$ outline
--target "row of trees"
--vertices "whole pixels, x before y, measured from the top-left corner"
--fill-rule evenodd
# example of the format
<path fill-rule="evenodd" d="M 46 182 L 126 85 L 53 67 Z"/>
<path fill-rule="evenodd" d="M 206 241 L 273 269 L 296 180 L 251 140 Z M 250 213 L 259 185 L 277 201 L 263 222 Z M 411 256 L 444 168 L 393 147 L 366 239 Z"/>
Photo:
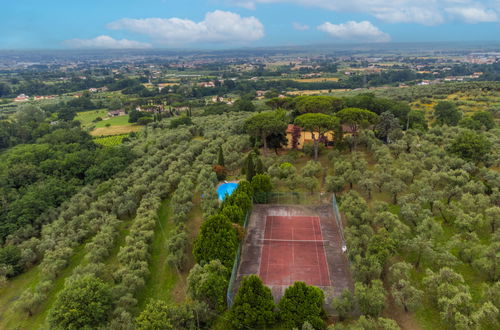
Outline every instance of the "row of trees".
<path fill-rule="evenodd" d="M 118 255 L 119 267 L 103 274 L 94 272 L 94 275 L 104 280 L 112 276 L 115 285 L 111 287 L 112 296 L 116 298 L 105 322 L 109 322 L 112 327 L 120 327 L 134 322 L 131 312 L 137 302 L 135 295 L 140 288 L 144 286 L 148 270 L 149 251 L 148 246 L 152 239 L 161 200 L 171 195 L 171 207 L 176 213 L 173 219 L 178 225 L 175 229 L 169 232 L 166 247 L 169 252 L 167 260 L 169 266 L 181 270 L 185 265 L 187 246 L 187 235 L 184 224 L 190 209 L 195 187 L 194 182 L 198 181 L 198 190 L 210 189 L 214 192 L 215 179 L 211 167 L 217 144 L 214 140 L 192 140 L 193 136 L 185 126 L 165 135 L 163 130 L 154 129 L 144 135 L 150 143 L 137 143 L 138 152 L 148 156 L 137 160 L 141 165 L 138 169 L 152 167 L 141 175 L 148 183 L 148 190 L 144 190 L 142 199 L 138 203 L 137 212 L 134 207 L 129 213 L 134 219 L 128 236 Z M 178 306 L 169 306 L 169 312 L 173 319 L 178 316 L 177 322 L 184 324 L 194 321 L 193 313 L 197 313 L 197 322 L 205 322 L 200 315 L 208 311 L 207 306 L 203 303 L 197 303 Z M 204 209 L 207 217 L 214 210 L 213 193 L 205 195 L 206 201 Z M 62 310 L 54 309 L 51 315 L 65 314 L 64 304 L 57 304 Z M 56 322 L 56 318 L 52 317 L 54 327 L 62 325 Z M 63 292 L 71 291 L 72 287 L 68 285 Z M 138 318 L 137 323 L 140 328 L 142 321 Z M 148 306 L 146 310 L 154 307 Z M 61 293 L 61 299 L 65 295 Z M 216 141 L 220 141 L 218 136 Z"/>
<path fill-rule="evenodd" d="M 157 212 L 151 205 L 151 198 L 141 201 L 148 191 L 145 185 L 150 185 L 153 179 L 159 177 L 165 166 L 172 162 L 173 156 L 163 158 L 161 153 L 151 156 L 152 160 L 145 163 L 142 158 L 133 163 L 135 170 L 131 173 L 124 174 L 108 182 L 104 183 L 96 189 L 95 186 L 84 191 L 95 193 L 86 198 L 79 193 L 71 203 L 65 204 L 64 208 L 58 218 L 50 224 L 44 227 L 41 240 L 34 240 L 33 244 L 40 251 L 43 258 L 39 267 L 41 271 L 41 280 L 34 289 L 25 291 L 16 305 L 29 314 L 36 312 L 38 307 L 45 299 L 52 288 L 55 280 L 68 263 L 76 248 L 85 240 L 93 236 L 93 240 L 86 246 L 88 264 L 84 262 L 74 272 L 72 278 L 76 278 L 86 274 L 94 276 L 109 276 L 116 271 L 116 276 L 124 272 L 108 269 L 102 264 L 114 246 L 114 239 L 117 225 L 116 218 L 126 218 L 134 215 L 139 206 L 141 211 L 138 217 L 145 223 L 151 218 L 151 212 Z M 170 188 L 161 181 L 157 181 L 157 188 L 152 190 L 160 198 L 165 197 Z M 119 260 L 125 259 L 126 253 L 120 251 Z M 153 226 L 156 221 L 153 215 Z M 170 178 L 175 180 L 176 176 Z"/>
<path fill-rule="evenodd" d="M 86 262 L 76 269 L 74 273 L 96 275 L 111 274 L 102 264 L 113 245 L 116 230 L 117 218 L 125 218 L 134 215 L 142 197 L 147 191 L 146 186 L 153 178 L 158 177 L 165 167 L 175 159 L 174 155 L 166 157 L 162 154 L 151 155 L 151 160 L 146 163 L 141 159 L 134 163 L 135 172 L 125 174 L 98 186 L 88 186 L 66 203 L 56 212 L 47 212 L 44 219 L 48 224 L 43 227 L 41 239 L 35 238 L 27 239 L 12 237 L 9 243 L 17 245 L 20 251 L 19 262 L 27 268 L 33 265 L 42 259 L 42 263 L 38 266 L 41 270 L 40 281 L 34 289 L 29 289 L 24 292 L 16 304 L 19 309 L 24 310 L 30 315 L 36 312 L 38 307 L 45 299 L 52 288 L 55 279 L 66 266 L 76 247 L 89 237 L 97 233 L 92 241 L 86 247 L 87 251 Z M 169 189 L 160 183 L 160 196 L 164 198 Z M 175 134 L 171 140 L 178 138 L 183 139 L 183 135 Z M 144 176 L 145 170 L 149 171 L 149 176 Z M 184 152 L 184 148 L 180 148 L 178 152 Z M 26 231 L 24 237 L 31 232 Z M 168 154 L 169 150 L 164 150 Z"/>
<path fill-rule="evenodd" d="M 307 285 L 303 282 L 296 282 L 285 290 L 284 294 L 277 306 L 275 305 L 271 291 L 268 287 L 264 286 L 260 278 L 255 275 L 251 275 L 242 279 L 233 304 L 227 315 L 228 320 L 235 329 L 253 329 L 268 328 L 278 324 L 288 329 L 303 327 L 305 325 L 315 329 L 319 329 L 326 328 L 323 319 L 326 315 L 323 308 L 324 296 L 323 291 L 316 287 Z"/>

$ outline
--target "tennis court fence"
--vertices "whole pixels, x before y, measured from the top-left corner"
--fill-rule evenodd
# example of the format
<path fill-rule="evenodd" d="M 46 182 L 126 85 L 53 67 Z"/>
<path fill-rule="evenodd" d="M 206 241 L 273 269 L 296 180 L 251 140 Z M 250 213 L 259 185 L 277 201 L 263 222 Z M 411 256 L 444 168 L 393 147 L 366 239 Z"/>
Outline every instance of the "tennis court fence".
<path fill-rule="evenodd" d="M 241 251 L 242 245 L 241 242 L 237 250 L 235 258 L 227 291 L 227 304 L 229 308 L 233 305 L 235 292 L 234 287 L 235 282 L 236 280 L 237 274 L 241 259 Z M 246 229 L 248 225 L 248 221 L 252 210 L 250 207 L 250 209 L 246 214 L 244 224 L 244 228 Z"/>
<path fill-rule="evenodd" d="M 347 252 L 347 247 L 344 234 L 343 224 L 337 201 L 335 194 L 323 193 L 286 192 L 272 192 L 259 196 L 259 200 L 253 200 L 257 204 L 295 205 L 331 205 L 340 234 L 342 242 L 342 251 Z M 228 287 L 226 299 L 229 308 L 233 305 L 236 292 L 234 287 L 236 280 L 241 259 L 241 251 L 243 243 L 242 241 L 237 250 Z M 244 228 L 247 229 L 249 219 L 253 209 L 250 209 L 245 216 Z"/>

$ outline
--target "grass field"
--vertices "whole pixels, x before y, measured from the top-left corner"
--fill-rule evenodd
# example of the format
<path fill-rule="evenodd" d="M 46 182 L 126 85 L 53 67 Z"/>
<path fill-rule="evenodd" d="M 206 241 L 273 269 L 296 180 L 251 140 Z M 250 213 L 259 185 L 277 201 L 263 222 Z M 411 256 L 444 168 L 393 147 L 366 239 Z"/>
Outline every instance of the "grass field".
<path fill-rule="evenodd" d="M 173 301 L 172 290 L 179 279 L 180 275 L 176 270 L 171 268 L 167 263 L 168 252 L 165 246 L 167 240 L 169 236 L 169 232 L 175 228 L 174 222 L 170 219 L 171 211 L 169 204 L 170 200 L 165 200 L 160 208 L 158 212 L 158 222 L 157 220 L 153 241 L 151 245 L 151 255 L 149 265 L 150 274 L 146 280 L 146 284 L 144 288 L 138 295 L 138 311 L 143 310 L 150 299 L 156 299 L 164 301 L 168 303 Z"/>
<path fill-rule="evenodd" d="M 59 292 L 63 289 L 66 278 L 71 275 L 76 266 L 82 263 L 86 251 L 83 245 L 75 249 L 74 254 L 70 259 L 68 265 L 55 280 L 54 285 L 49 292 L 47 298 L 41 307 L 32 317 L 28 317 L 26 313 L 14 309 L 14 303 L 25 289 L 34 287 L 38 284 L 39 278 L 39 270 L 37 266 L 11 281 L 8 286 L 0 290 L 0 329 L 36 329 L 45 328 L 46 320 L 49 311 L 56 299 Z"/>
<path fill-rule="evenodd" d="M 455 103 L 465 116 L 469 116 L 478 111 L 487 111 L 491 109 L 500 109 L 500 94 L 496 94 L 489 91 L 474 90 L 467 93 L 461 92 L 454 93 L 449 95 L 445 98 L 428 98 L 424 100 L 418 100 L 410 104 L 413 109 L 424 111 L 429 118 L 432 115 L 433 109 L 436 104 L 441 101 L 449 101 Z"/>
<path fill-rule="evenodd" d="M 130 133 L 139 131 L 142 127 L 128 122 L 129 117 L 128 115 L 109 118 L 107 117 L 108 109 L 100 109 L 98 110 L 92 110 L 78 113 L 75 119 L 81 122 L 83 128 L 92 129 L 90 133 L 92 136 L 99 137 L 121 135 L 125 135 Z M 107 145 L 106 143 L 112 143 L 111 140 L 108 141 L 105 140 L 101 141 L 95 141 L 98 143 L 103 142 L 100 144 Z M 94 122 L 94 120 L 99 117 L 102 118 L 102 121 Z"/>
<path fill-rule="evenodd" d="M 294 81 L 307 83 L 326 82 L 338 82 L 340 79 L 336 77 L 317 77 L 319 78 L 314 78 L 298 79 L 294 79 Z"/>
<path fill-rule="evenodd" d="M 104 117 L 103 116 L 103 120 L 96 123 L 95 122 L 95 127 L 98 128 L 104 127 L 108 126 L 108 124 L 111 126 L 129 126 L 134 124 L 128 122 L 130 116 L 126 115 L 124 116 L 119 116 L 110 118 Z"/>
<path fill-rule="evenodd" d="M 125 126 L 117 126 L 103 127 L 97 128 L 90 132 L 91 135 L 97 137 L 111 136 L 118 135 L 124 135 L 128 134 L 132 132 L 136 132 L 141 130 L 143 126 L 135 125 L 129 125 Z"/>
<path fill-rule="evenodd" d="M 330 93 L 330 90 L 326 90 L 304 90 L 287 92 L 287 94 L 292 95 L 315 95 L 326 94 Z M 341 90 L 334 90 L 337 91 L 341 91 Z"/>
<path fill-rule="evenodd" d="M 97 110 L 94 110 L 82 112 L 77 113 L 77 115 L 74 120 L 77 120 L 81 122 L 83 128 L 84 127 L 85 128 L 90 126 L 93 125 L 93 120 L 94 120 L 99 117 L 103 118 L 104 119 L 107 115 L 108 110 L 106 109 L 101 109 Z"/>

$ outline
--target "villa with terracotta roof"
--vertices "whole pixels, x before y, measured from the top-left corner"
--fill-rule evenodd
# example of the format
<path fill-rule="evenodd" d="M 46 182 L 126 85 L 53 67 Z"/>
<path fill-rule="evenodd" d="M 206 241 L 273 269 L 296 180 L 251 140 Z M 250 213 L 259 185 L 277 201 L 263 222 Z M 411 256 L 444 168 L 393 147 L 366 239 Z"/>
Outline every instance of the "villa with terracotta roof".
<path fill-rule="evenodd" d="M 288 142 L 286 148 L 289 149 L 293 149 L 294 147 L 298 149 L 302 149 L 306 143 L 314 143 L 311 132 L 302 130 L 300 127 L 292 124 L 289 124 L 286 131 L 286 137 Z M 330 143 L 334 141 L 335 135 L 335 131 L 329 131 L 324 134 L 324 138 L 323 143 Z M 351 128 L 347 125 L 342 125 L 342 131 L 344 136 L 352 134 Z M 314 132 L 315 136 L 318 137 L 320 133 Z M 294 135 L 297 137 L 294 139 Z"/>

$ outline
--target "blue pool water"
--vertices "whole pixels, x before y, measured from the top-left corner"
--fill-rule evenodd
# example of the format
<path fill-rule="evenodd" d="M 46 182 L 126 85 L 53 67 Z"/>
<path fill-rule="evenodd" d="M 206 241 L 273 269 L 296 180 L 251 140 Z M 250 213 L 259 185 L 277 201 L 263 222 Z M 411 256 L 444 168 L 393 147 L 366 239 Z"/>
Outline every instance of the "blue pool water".
<path fill-rule="evenodd" d="M 238 183 L 225 183 L 221 185 L 217 188 L 217 191 L 219 200 L 223 201 L 225 199 L 226 195 L 230 196 L 238 186 Z"/>

